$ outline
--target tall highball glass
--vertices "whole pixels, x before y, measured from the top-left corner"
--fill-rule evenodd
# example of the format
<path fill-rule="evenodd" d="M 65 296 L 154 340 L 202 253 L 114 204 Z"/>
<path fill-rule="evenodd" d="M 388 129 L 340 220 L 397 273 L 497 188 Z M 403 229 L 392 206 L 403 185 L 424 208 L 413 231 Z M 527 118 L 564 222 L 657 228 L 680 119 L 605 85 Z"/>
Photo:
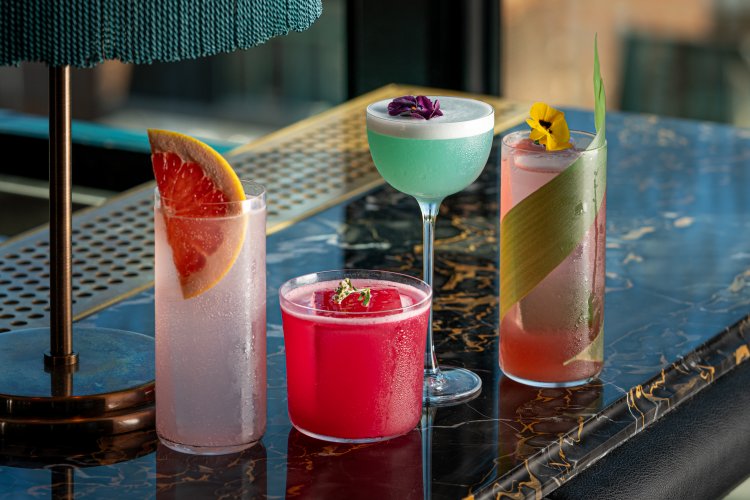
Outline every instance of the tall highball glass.
<path fill-rule="evenodd" d="M 155 269 L 156 431 L 163 444 L 182 453 L 215 455 L 237 452 L 258 442 L 266 428 L 266 213 L 265 190 L 260 184 L 242 182 L 247 200 L 207 204 L 203 207 L 208 214 L 222 213 L 226 216 L 170 214 L 157 191 L 155 202 Z M 189 282 L 183 278 L 187 275 L 194 277 Z"/>
<path fill-rule="evenodd" d="M 606 174 L 607 144 L 589 150 L 595 135 L 578 131 L 570 131 L 571 148 L 551 152 L 530 140 L 528 131 L 510 133 L 503 138 L 501 161 L 501 301 L 508 301 L 506 295 L 521 297 L 501 313 L 499 362 L 504 374 L 518 382 L 537 387 L 567 387 L 585 384 L 597 377 L 603 367 L 606 230 Z M 527 243 L 546 251 L 543 258 L 537 258 L 521 245 Z M 557 255 L 552 266 L 548 258 L 550 254 Z"/>

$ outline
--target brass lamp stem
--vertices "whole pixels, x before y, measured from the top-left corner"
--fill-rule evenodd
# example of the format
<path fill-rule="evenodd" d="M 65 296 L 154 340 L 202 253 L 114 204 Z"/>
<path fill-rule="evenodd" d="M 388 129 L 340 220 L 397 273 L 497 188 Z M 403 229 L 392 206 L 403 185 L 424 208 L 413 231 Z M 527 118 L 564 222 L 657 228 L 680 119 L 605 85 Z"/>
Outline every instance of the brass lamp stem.
<path fill-rule="evenodd" d="M 50 352 L 44 356 L 46 366 L 76 365 L 79 357 L 73 351 L 72 332 L 72 212 L 71 191 L 72 177 L 70 81 L 70 66 L 49 67 L 49 169 L 50 183 L 49 187 L 50 201 L 50 305 L 51 309 L 50 328 Z"/>

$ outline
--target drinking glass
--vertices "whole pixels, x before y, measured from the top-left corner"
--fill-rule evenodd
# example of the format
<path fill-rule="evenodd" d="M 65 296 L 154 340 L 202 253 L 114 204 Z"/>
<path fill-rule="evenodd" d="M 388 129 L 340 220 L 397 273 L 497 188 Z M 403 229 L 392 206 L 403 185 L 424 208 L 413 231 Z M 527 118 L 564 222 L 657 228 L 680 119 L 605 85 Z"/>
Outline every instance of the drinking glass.
<path fill-rule="evenodd" d="M 265 191 L 262 185 L 243 181 L 247 200 L 229 203 L 234 206 L 217 212 L 231 215 L 216 217 L 189 217 L 170 215 L 171 231 L 167 231 L 164 210 L 157 191 L 155 202 L 155 286 L 156 428 L 158 436 L 165 445 L 180 452 L 199 454 L 220 454 L 236 452 L 257 443 L 266 429 L 266 278 L 265 267 L 266 215 Z M 230 255 L 229 266 L 224 274 L 210 270 L 219 281 L 193 297 L 185 298 L 171 245 L 179 245 L 198 240 L 215 255 Z M 179 265 L 187 265 L 183 258 Z"/>
<path fill-rule="evenodd" d="M 494 109 L 486 103 L 466 98 L 429 96 L 431 100 L 438 99 L 443 116 L 427 120 L 404 116 L 390 116 L 387 108 L 390 100 L 379 101 L 367 107 L 366 117 L 368 141 L 373 160 L 379 172 L 392 187 L 415 198 L 421 210 L 423 225 L 423 280 L 433 286 L 433 252 L 435 223 L 440 204 L 445 197 L 463 190 L 479 176 L 487 162 L 493 139 Z M 455 404 L 474 396 L 481 388 L 481 380 L 475 373 L 463 368 L 439 366 L 435 353 L 430 308 L 430 319 L 424 363 L 424 402 L 433 405 Z"/>
<path fill-rule="evenodd" d="M 422 403 L 422 356 L 424 351 L 431 298 L 431 288 L 419 279 L 391 272 L 362 270 L 337 270 L 310 274 L 287 281 L 279 290 L 286 354 L 289 417 L 293 425 L 303 434 L 320 439 L 338 442 L 370 442 L 388 439 L 412 431 L 420 420 Z M 347 277 L 357 289 L 370 288 L 371 298 L 366 307 L 357 303 L 357 297 L 349 297 L 338 307 L 332 306 L 332 298 L 338 286 Z"/>
<path fill-rule="evenodd" d="M 525 384 L 543 387 L 567 387 L 583 384 L 595 378 L 602 369 L 603 359 L 606 223 L 606 143 L 597 149 L 586 149 L 595 137 L 587 132 L 570 131 L 572 148 L 551 152 L 530 140 L 528 131 L 507 134 L 502 140 L 501 181 L 501 298 L 522 289 L 527 291 L 502 315 L 500 329 L 500 366 L 508 377 Z M 534 238 L 540 240 L 535 249 L 544 249 L 547 255 L 558 252 L 551 264 L 543 264 L 546 258 L 533 258 L 527 250 L 516 250 L 513 239 Z M 532 286 L 526 284 L 530 269 L 539 273 Z M 520 213 L 533 207 L 533 217 L 519 218 Z M 581 168 L 562 175 L 576 161 Z"/>

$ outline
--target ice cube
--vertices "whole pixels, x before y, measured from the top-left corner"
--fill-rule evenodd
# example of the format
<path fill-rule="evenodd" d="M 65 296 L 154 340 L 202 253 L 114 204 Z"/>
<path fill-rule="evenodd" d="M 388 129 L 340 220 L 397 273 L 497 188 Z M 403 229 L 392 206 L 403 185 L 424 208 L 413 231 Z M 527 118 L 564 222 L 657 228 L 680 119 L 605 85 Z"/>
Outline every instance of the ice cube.
<path fill-rule="evenodd" d="M 341 303 L 337 303 L 332 299 L 336 292 L 332 290 L 316 290 L 314 293 L 314 306 L 316 309 L 335 312 L 365 312 L 396 311 L 402 309 L 401 293 L 395 288 L 385 287 L 383 288 L 371 288 L 371 299 L 366 307 L 360 299 L 360 294 L 355 292 L 346 297 Z"/>

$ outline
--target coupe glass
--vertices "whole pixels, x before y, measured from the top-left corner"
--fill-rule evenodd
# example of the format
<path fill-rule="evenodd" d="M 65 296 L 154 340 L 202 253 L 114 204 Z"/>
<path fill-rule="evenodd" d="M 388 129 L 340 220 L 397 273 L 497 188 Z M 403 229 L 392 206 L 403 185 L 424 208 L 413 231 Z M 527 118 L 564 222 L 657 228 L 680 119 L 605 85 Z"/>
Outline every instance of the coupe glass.
<path fill-rule="evenodd" d="M 463 190 L 477 178 L 486 164 L 492 144 L 494 124 L 494 110 L 490 105 L 473 99 L 429 96 L 433 100 L 438 99 L 443 115 L 426 120 L 407 116 L 390 116 L 387 108 L 390 100 L 379 101 L 367 107 L 366 117 L 368 140 L 372 157 L 379 172 L 388 183 L 396 189 L 415 198 L 421 208 L 423 223 L 423 280 L 433 286 L 433 251 L 435 222 L 441 202 L 447 196 Z M 430 311 L 430 319 L 425 356 L 424 403 L 431 405 L 445 405 L 458 403 L 474 396 L 481 388 L 481 379 L 471 371 L 461 368 L 438 366 L 434 346 Z"/>

